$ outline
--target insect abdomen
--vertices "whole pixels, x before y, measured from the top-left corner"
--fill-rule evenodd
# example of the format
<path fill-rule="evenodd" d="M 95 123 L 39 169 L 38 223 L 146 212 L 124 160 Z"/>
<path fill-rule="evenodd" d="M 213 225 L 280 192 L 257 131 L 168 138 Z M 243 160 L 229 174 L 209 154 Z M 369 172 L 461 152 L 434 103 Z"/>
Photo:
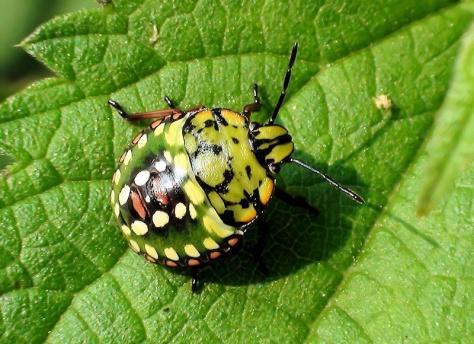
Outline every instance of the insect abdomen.
<path fill-rule="evenodd" d="M 146 129 L 136 137 L 121 159 L 121 164 L 114 175 L 111 201 L 120 226 L 131 247 L 151 261 L 171 266 L 198 265 L 219 256 L 232 245 L 240 234 L 235 228 L 224 224 L 210 203 L 204 191 L 196 180 L 183 142 L 182 131 L 185 118 L 163 123 L 153 128 Z"/>

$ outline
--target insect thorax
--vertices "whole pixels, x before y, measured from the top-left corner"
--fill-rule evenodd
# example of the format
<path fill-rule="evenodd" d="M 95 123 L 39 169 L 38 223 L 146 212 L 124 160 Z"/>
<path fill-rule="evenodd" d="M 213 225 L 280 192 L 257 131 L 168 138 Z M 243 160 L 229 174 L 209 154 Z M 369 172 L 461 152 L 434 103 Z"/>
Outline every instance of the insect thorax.
<path fill-rule="evenodd" d="M 256 218 L 258 214 L 268 203 L 273 191 L 274 183 L 273 179 L 267 170 L 259 161 L 250 142 L 248 120 L 240 114 L 226 109 L 208 109 L 198 112 L 189 117 L 183 127 L 184 142 L 196 180 L 205 191 L 212 205 L 225 223 L 232 226 L 244 226 Z"/>

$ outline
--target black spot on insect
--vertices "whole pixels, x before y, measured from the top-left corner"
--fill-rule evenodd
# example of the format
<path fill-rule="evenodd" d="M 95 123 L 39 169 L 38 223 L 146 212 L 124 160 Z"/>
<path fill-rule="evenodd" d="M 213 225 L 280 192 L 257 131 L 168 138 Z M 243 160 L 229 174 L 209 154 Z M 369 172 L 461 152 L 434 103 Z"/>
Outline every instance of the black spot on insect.
<path fill-rule="evenodd" d="M 219 155 L 223 150 L 222 146 L 215 144 L 210 144 L 206 142 L 199 142 L 195 152 L 191 155 L 195 158 L 199 157 L 198 156 L 207 152 L 211 152 L 216 155 Z"/>
<path fill-rule="evenodd" d="M 224 223 L 231 225 L 236 225 L 234 217 L 234 214 L 232 210 L 225 210 L 223 214 L 221 215 L 221 219 L 222 219 Z"/>
<path fill-rule="evenodd" d="M 234 144 L 238 144 L 239 142 L 239 140 L 237 138 L 233 137 L 232 136 L 232 140 Z"/>
<path fill-rule="evenodd" d="M 221 183 L 215 186 L 215 190 L 219 193 L 224 194 L 228 192 L 228 184 L 226 183 Z"/>
<path fill-rule="evenodd" d="M 219 155 L 222 151 L 223 150 L 222 146 L 213 144 L 211 147 L 212 151 L 215 155 Z"/>
<path fill-rule="evenodd" d="M 225 181 L 231 182 L 230 181 L 232 180 L 234 174 L 233 174 L 232 170 L 225 170 L 223 174 L 223 175 L 225 179 Z"/>
<path fill-rule="evenodd" d="M 223 174 L 224 180 L 219 184 L 215 186 L 215 190 L 219 193 L 227 193 L 228 191 L 228 186 L 232 179 L 234 175 L 233 171 L 231 170 L 225 170 Z"/>
<path fill-rule="evenodd" d="M 260 202 L 259 191 L 257 187 L 252 193 L 252 196 L 248 197 L 249 201 L 253 204 L 257 211 L 258 212 L 262 211 L 264 207 Z"/>
<path fill-rule="evenodd" d="M 240 201 L 240 205 L 241 205 L 243 209 L 247 209 L 248 208 L 250 204 L 248 200 L 247 199 L 243 199 Z"/>
<path fill-rule="evenodd" d="M 186 121 L 186 122 L 183 127 L 183 132 L 184 134 L 193 132 L 194 131 L 196 127 L 190 122 L 192 121 Z"/>
<path fill-rule="evenodd" d="M 246 173 L 249 179 L 251 178 L 251 167 L 248 165 L 245 167 Z"/>
<path fill-rule="evenodd" d="M 196 132 L 200 133 L 207 128 L 214 127 L 215 130 L 218 130 L 218 125 L 216 121 L 209 119 L 204 122 L 204 127 L 201 128 Z"/>
<path fill-rule="evenodd" d="M 219 108 L 214 108 L 213 110 L 212 108 L 212 113 L 218 124 L 225 126 L 228 126 L 228 123 L 222 115 L 221 113 L 221 109 Z"/>

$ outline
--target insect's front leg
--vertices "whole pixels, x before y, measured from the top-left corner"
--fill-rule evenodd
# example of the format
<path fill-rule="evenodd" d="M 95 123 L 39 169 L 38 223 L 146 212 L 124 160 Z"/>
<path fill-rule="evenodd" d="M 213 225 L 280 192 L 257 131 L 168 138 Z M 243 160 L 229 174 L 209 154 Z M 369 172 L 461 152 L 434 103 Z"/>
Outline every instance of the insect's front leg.
<path fill-rule="evenodd" d="M 249 118 L 252 112 L 257 112 L 261 109 L 261 104 L 260 99 L 258 95 L 258 85 L 254 83 L 253 88 L 253 94 L 254 102 L 249 104 L 245 105 L 243 111 L 243 115 Z"/>

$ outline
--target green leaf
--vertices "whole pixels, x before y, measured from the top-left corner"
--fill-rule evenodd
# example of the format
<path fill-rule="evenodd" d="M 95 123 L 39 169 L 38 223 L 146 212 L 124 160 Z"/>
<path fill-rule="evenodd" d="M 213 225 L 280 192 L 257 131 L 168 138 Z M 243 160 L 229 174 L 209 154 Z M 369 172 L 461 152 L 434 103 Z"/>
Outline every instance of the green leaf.
<path fill-rule="evenodd" d="M 115 0 L 105 7 L 61 16 L 43 25 L 22 43 L 23 47 L 59 76 L 39 82 L 0 105 L 0 147 L 15 159 L 7 175 L 0 177 L 0 343 L 62 342 L 112 343 L 151 342 L 356 342 L 421 342 L 472 341 L 472 275 L 468 272 L 472 256 L 472 168 L 467 170 L 442 209 L 421 220 L 414 218 L 416 200 L 423 178 L 422 167 L 431 160 L 422 146 L 450 85 L 451 73 L 463 36 L 473 17 L 470 5 L 440 0 L 365 2 L 301 2 L 279 1 L 250 2 Z M 286 102 L 278 120 L 290 129 L 297 148 L 296 156 L 320 168 L 366 197 L 368 205 L 358 206 L 311 174 L 294 166 L 286 166 L 278 178 L 279 186 L 320 210 L 319 215 L 275 198 L 265 215 L 269 233 L 263 256 L 270 273 L 263 275 L 257 268 L 251 251 L 258 237 L 256 228 L 249 230 L 241 253 L 206 269 L 200 276 L 207 282 L 201 294 L 191 294 L 188 276 L 154 266 L 128 250 L 114 222 L 108 199 L 110 180 L 117 158 L 140 127 L 123 121 L 106 105 L 107 98 L 115 98 L 133 112 L 164 107 L 162 96 L 167 94 L 183 108 L 201 104 L 239 109 L 251 100 L 251 83 L 261 84 L 264 109 L 256 118 L 266 119 L 277 99 L 292 42 L 299 41 L 300 50 Z M 372 98 L 386 94 L 394 105 L 390 110 L 377 109 Z"/>
<path fill-rule="evenodd" d="M 451 194 L 442 201 L 440 210 L 433 210 L 429 216 L 419 219 L 415 213 L 416 203 L 424 181 L 426 169 L 431 163 L 433 145 L 429 144 L 428 148 L 420 150 L 418 159 L 408 170 L 396 194 L 391 198 L 367 239 L 364 251 L 359 257 L 357 263 L 348 270 L 330 303 L 312 324 L 310 333 L 307 338 L 307 342 L 392 342 L 396 343 L 407 342 L 413 343 L 430 342 L 472 342 L 474 335 L 472 324 L 472 311 L 474 304 L 474 289 L 472 265 L 474 213 L 471 208 L 474 195 L 474 165 L 472 161 L 456 181 Z"/>
<path fill-rule="evenodd" d="M 432 134 L 429 150 L 433 156 L 426 170 L 427 179 L 421 193 L 418 208 L 419 214 L 426 214 L 450 192 L 458 176 L 474 159 L 474 100 L 473 96 L 474 92 L 474 26 L 471 26 L 463 41 L 463 46 L 456 63 L 454 77 L 448 94 L 441 110 L 436 119 L 436 124 Z"/>
<path fill-rule="evenodd" d="M 0 22 L 0 32 L 3 32 L 0 36 L 0 45 L 2 48 L 0 51 L 0 65 L 1 77 L 3 78 L 5 73 L 11 73 L 10 69 L 14 67 L 12 61 L 21 58 L 21 50 L 13 48 L 29 30 L 33 27 L 40 21 L 43 14 L 41 10 L 41 6 L 39 1 L 20 2 L 2 1 L 0 4 L 0 13 L 2 13 L 2 19 Z"/>

